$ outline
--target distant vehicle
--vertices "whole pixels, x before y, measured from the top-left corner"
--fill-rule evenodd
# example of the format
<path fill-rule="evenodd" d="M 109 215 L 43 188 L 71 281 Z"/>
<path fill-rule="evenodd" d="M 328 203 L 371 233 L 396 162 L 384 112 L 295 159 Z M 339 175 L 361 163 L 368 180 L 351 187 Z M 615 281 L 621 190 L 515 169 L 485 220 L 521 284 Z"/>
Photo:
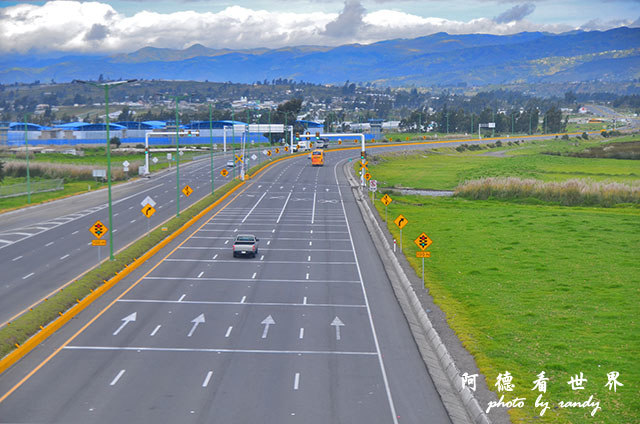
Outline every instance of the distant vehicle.
<path fill-rule="evenodd" d="M 235 167 L 235 161 L 232 159 L 231 159 L 227 161 L 226 166 L 227 167 L 233 167 L 231 168 Z"/>
<path fill-rule="evenodd" d="M 312 152 L 311 157 L 311 162 L 312 166 L 323 166 L 324 164 L 324 154 L 323 150 L 319 149 L 317 149 Z"/>
<path fill-rule="evenodd" d="M 233 244 L 233 256 L 236 257 L 243 255 L 254 257 L 258 254 L 258 243 L 259 239 L 254 236 L 256 235 L 247 234 L 242 235 L 238 235 L 235 240 Z"/>
<path fill-rule="evenodd" d="M 305 140 L 299 140 L 297 144 L 297 151 L 305 151 L 309 150 L 309 142 Z"/>
<path fill-rule="evenodd" d="M 293 145 L 292 152 L 297 152 L 298 150 L 298 145 L 296 144 L 297 145 Z"/>
<path fill-rule="evenodd" d="M 329 147 L 329 139 L 325 138 L 321 138 L 321 139 L 323 142 L 322 148 L 326 148 L 325 149 Z"/>
<path fill-rule="evenodd" d="M 326 146 L 326 144 L 324 140 L 322 139 L 320 139 L 315 142 L 314 147 L 319 148 L 317 149 L 325 148 Z"/>

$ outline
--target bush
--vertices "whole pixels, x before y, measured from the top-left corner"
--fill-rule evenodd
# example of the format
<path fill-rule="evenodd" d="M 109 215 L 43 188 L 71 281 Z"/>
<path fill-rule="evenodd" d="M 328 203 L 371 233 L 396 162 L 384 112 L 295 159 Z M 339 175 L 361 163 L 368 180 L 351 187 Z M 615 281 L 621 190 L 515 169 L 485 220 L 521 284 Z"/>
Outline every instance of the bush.
<path fill-rule="evenodd" d="M 588 140 L 589 138 L 589 137 L 587 133 L 585 132 L 583 132 L 581 136 L 583 138 L 581 139 Z"/>
<path fill-rule="evenodd" d="M 569 138 L 568 134 L 564 134 L 561 138 L 561 140 L 569 140 Z"/>
<path fill-rule="evenodd" d="M 477 200 L 485 200 L 490 198 L 503 199 L 521 199 L 532 198 L 550 202 L 556 202 L 566 206 L 599 206 L 610 207 L 620 203 L 640 204 L 640 183 L 636 182 L 629 185 L 620 183 L 595 182 L 588 180 L 573 179 L 562 182 L 550 182 L 546 183 L 536 179 L 523 179 L 512 177 L 493 177 L 469 181 L 457 187 L 455 191 L 456 196 Z"/>
<path fill-rule="evenodd" d="M 119 148 L 121 144 L 121 141 L 119 137 L 112 137 L 110 141 L 110 142 L 113 146 L 114 144 L 116 148 Z"/>
<path fill-rule="evenodd" d="M 2 182 L 4 178 L 5 173 L 4 172 L 4 162 L 0 161 L 0 182 Z"/>
<path fill-rule="evenodd" d="M 502 147 L 503 143 L 499 140 L 495 142 L 495 145 L 498 147 Z"/>
<path fill-rule="evenodd" d="M 145 147 L 145 145 L 141 143 L 139 143 L 134 146 L 138 149 L 144 149 Z"/>
<path fill-rule="evenodd" d="M 467 148 L 468 147 L 464 144 L 462 144 L 458 146 L 455 149 L 456 151 L 461 152 L 465 151 Z"/>

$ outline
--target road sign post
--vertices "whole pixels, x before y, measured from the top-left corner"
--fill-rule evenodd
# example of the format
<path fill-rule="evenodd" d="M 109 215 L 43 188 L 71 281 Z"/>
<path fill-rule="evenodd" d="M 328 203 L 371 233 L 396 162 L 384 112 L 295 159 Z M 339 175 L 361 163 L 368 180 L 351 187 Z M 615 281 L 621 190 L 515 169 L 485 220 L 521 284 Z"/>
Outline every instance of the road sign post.
<path fill-rule="evenodd" d="M 385 194 L 381 199 L 382 202 L 385 206 L 385 222 L 387 222 L 387 207 L 392 201 L 391 197 L 387 194 Z"/>
<path fill-rule="evenodd" d="M 400 231 L 400 249 L 402 252 L 402 245 L 403 247 L 402 241 L 403 237 L 402 234 L 402 230 L 407 223 L 408 225 L 408 221 L 401 213 L 394 221 L 395 224 L 399 227 Z"/>
<path fill-rule="evenodd" d="M 430 258 L 432 252 L 425 251 L 433 242 L 423 231 L 413 242 L 422 250 L 416 253 L 416 257 L 422 258 L 422 281 L 424 286 L 424 258 Z"/>

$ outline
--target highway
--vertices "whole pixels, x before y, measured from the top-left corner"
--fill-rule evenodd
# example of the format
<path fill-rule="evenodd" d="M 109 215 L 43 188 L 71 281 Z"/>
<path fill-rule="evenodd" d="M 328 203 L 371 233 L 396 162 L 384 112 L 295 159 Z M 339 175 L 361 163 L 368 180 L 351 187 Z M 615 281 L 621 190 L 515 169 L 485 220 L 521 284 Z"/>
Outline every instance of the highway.
<path fill-rule="evenodd" d="M 109 226 L 107 193 L 105 189 L 0 215 L 0 263 L 3 269 L 0 279 L 0 323 L 4 323 L 22 311 L 80 275 L 109 256 L 109 247 L 90 246 L 93 236 L 88 229 L 98 220 Z M 113 223 L 114 251 L 121 249 L 146 233 L 148 227 L 153 228 L 168 219 L 175 216 L 177 211 L 176 175 L 175 166 L 169 170 L 154 174 L 152 178 L 142 178 L 129 183 L 112 185 Z M 180 190 L 187 184 L 195 191 L 188 197 L 180 193 L 180 210 L 184 209 L 211 192 L 211 167 L 210 158 L 180 164 Z M 220 170 L 226 165 L 226 158 L 218 155 L 214 161 L 214 183 L 217 188 L 232 178 L 232 172 L 225 178 L 220 175 Z M 141 201 L 148 196 L 157 203 L 156 212 L 150 219 L 143 216 Z M 108 233 L 102 238 L 109 239 Z"/>
<path fill-rule="evenodd" d="M 195 226 L 148 262 L 11 369 L 0 376 L 0 422 L 105 423 L 121 422 L 166 423 L 448 423 L 449 419 L 420 356 L 341 169 L 344 161 L 358 151 L 328 152 L 325 166 L 312 168 L 306 156 L 280 162 L 258 175 Z M 257 258 L 233 258 L 231 248 L 235 234 L 255 233 L 261 241 Z M 72 225 L 86 232 L 84 221 Z M 158 184 L 160 178 L 142 184 Z"/>

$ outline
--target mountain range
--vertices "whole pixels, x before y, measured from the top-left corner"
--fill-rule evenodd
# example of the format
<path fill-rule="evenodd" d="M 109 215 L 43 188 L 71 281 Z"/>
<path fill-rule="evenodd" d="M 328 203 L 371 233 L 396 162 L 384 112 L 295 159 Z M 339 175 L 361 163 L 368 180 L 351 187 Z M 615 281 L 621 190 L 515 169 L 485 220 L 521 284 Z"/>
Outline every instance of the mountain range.
<path fill-rule="evenodd" d="M 135 78 L 144 79 L 212 81 L 243 83 L 277 79 L 290 79 L 321 84 L 342 84 L 346 81 L 391 86 L 478 86 L 497 84 L 594 81 L 632 81 L 640 78 L 640 28 L 622 27 L 606 31 L 576 31 L 559 34 L 528 32 L 504 36 L 481 34 L 453 35 L 442 33 L 411 39 L 396 39 L 364 45 L 354 44 L 335 47 L 301 46 L 273 49 L 264 48 L 247 50 L 213 49 L 197 44 L 183 50 L 145 47 L 128 54 L 104 55 L 50 55 L 43 57 L 37 54 L 11 55 L 0 56 L 0 83 L 64 82 L 80 79 L 96 80 L 101 74 L 106 79 Z"/>

